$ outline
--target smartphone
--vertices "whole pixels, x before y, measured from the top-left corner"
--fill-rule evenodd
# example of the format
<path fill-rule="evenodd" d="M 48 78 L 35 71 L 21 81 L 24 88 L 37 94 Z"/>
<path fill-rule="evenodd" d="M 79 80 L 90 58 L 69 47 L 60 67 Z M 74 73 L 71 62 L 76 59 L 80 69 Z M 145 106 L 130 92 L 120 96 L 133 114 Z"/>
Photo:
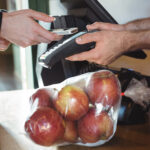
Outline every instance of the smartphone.
<path fill-rule="evenodd" d="M 74 34 L 78 32 L 78 28 L 77 27 L 73 27 L 73 28 L 59 29 L 52 29 L 48 31 L 53 32 L 59 35 L 69 35 Z"/>

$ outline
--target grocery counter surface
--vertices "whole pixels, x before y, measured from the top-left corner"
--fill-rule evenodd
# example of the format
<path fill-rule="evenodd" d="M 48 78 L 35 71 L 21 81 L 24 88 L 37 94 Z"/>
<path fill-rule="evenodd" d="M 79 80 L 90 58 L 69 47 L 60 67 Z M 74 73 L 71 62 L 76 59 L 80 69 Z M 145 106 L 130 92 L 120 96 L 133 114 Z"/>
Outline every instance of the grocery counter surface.
<path fill-rule="evenodd" d="M 22 91 L 21 89 L 21 91 L 1 92 L 0 93 L 0 150 L 100 150 L 150 150 L 150 113 L 146 123 L 134 125 L 118 125 L 117 130 L 114 137 L 107 143 L 101 146 L 97 147 L 88 147 L 73 145 L 63 146 L 57 147 L 55 146 L 47 148 L 41 147 L 33 143 L 25 137 L 21 127 L 19 126 L 23 124 L 25 114 L 21 114 L 21 111 L 27 111 L 26 104 L 27 99 L 29 99 L 29 97 L 33 91 L 33 90 Z"/>

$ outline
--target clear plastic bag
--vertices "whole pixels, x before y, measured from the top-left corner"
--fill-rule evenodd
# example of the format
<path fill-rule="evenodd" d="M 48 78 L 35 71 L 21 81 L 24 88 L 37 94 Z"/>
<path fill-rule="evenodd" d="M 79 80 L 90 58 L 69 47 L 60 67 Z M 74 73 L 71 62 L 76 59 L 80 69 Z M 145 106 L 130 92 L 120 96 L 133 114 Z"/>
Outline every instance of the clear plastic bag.
<path fill-rule="evenodd" d="M 148 84 L 146 80 L 144 79 L 140 81 L 134 78 L 130 81 L 130 82 L 125 92 L 124 93 L 125 96 L 131 98 L 135 103 L 140 105 L 141 106 L 145 109 L 149 106 L 150 102 L 150 87 L 149 89 Z"/>
<path fill-rule="evenodd" d="M 74 77 L 68 79 L 58 84 L 52 85 L 36 90 L 30 98 L 31 112 L 27 119 L 25 123 L 25 130 L 29 138 L 36 143 L 43 146 L 59 145 L 74 144 L 87 146 L 91 147 L 94 146 L 98 146 L 103 144 L 111 139 L 116 131 L 118 115 L 121 99 L 121 90 L 120 83 L 116 75 L 111 72 L 107 70 L 102 70 L 96 72 L 88 73 Z"/>

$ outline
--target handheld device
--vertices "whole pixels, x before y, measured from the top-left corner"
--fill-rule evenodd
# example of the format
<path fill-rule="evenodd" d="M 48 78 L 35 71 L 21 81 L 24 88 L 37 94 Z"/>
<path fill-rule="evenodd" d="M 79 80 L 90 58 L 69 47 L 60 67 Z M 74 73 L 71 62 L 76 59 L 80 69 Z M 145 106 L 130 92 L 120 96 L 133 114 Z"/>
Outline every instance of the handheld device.
<path fill-rule="evenodd" d="M 39 63 L 45 67 L 50 68 L 56 63 L 60 60 L 62 59 L 78 53 L 82 53 L 81 52 L 89 50 L 95 47 L 95 42 L 88 43 L 86 44 L 82 44 L 80 45 L 75 42 L 75 39 L 80 36 L 87 33 L 91 32 L 95 32 L 98 30 L 88 31 L 87 30 L 79 32 L 72 36 L 66 39 L 62 40 L 61 40 L 49 49 L 43 54 L 39 57 Z"/>
<path fill-rule="evenodd" d="M 59 29 L 54 29 L 48 30 L 55 33 L 59 35 L 69 35 L 74 34 L 78 32 L 78 28 L 77 27 L 73 27 L 73 28 Z"/>

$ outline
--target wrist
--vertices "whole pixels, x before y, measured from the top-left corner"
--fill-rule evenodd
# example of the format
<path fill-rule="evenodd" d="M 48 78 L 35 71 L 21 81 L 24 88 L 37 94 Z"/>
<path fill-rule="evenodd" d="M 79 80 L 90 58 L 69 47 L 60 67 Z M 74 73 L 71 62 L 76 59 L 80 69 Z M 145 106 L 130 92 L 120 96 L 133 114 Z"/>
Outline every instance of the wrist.
<path fill-rule="evenodd" d="M 135 31 L 142 30 L 149 30 L 150 28 L 150 18 L 145 18 L 143 19 L 135 20 L 131 22 L 129 22 L 123 25 L 126 31 L 127 30 L 137 30 Z"/>
<path fill-rule="evenodd" d="M 137 30 L 137 28 L 134 24 L 130 23 L 127 23 L 122 25 L 123 27 L 122 28 L 126 31 L 130 31 Z"/>
<path fill-rule="evenodd" d="M 138 49 L 138 37 L 136 32 L 134 31 L 122 31 L 123 35 L 122 33 L 122 49 L 123 53 L 134 51 L 136 49 Z"/>
<path fill-rule="evenodd" d="M 149 50 L 150 46 L 150 41 L 149 43 L 150 39 L 150 31 L 148 30 L 141 30 L 139 31 L 126 31 L 123 41 L 124 41 L 124 45 L 125 45 L 126 52 L 129 51 L 133 51 L 139 49 L 146 49 L 148 48 Z"/>
<path fill-rule="evenodd" d="M 134 45 L 134 47 L 132 48 L 137 49 L 149 49 L 150 47 L 150 30 L 140 30 L 142 31 L 137 31 L 133 32 L 133 36 L 135 40 Z"/>

